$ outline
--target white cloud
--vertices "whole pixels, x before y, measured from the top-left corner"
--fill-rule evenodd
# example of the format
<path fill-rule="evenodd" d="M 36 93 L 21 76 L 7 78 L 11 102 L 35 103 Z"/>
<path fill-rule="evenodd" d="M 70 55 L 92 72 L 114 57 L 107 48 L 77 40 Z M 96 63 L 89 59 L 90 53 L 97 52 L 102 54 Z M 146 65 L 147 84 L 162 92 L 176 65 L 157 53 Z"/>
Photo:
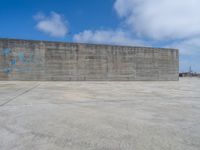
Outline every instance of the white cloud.
<path fill-rule="evenodd" d="M 200 57 L 200 38 L 192 38 L 190 39 L 178 41 L 175 42 L 170 45 L 168 45 L 168 47 L 172 47 L 175 48 L 180 49 L 181 56 L 182 55 L 190 56 L 195 55 L 197 56 L 198 54 Z"/>
<path fill-rule="evenodd" d="M 137 40 L 132 37 L 126 32 L 122 30 L 114 30 L 116 31 L 108 30 L 98 30 L 94 31 L 88 30 L 86 30 L 78 34 L 75 34 L 73 38 L 75 42 L 86 42 L 95 43 L 106 44 L 129 45 L 144 45 L 146 44 L 142 41 L 137 39 Z"/>
<path fill-rule="evenodd" d="M 177 41 L 172 42 L 171 44 L 166 46 L 167 47 L 175 48 L 179 49 L 180 55 L 180 71 L 183 72 L 188 71 L 190 66 L 192 67 L 193 71 L 195 71 L 200 72 L 200 64 L 199 60 L 200 56 L 200 38 L 196 37 L 188 39 Z"/>
<path fill-rule="evenodd" d="M 114 6 L 115 9 L 121 20 L 126 26 L 135 36 L 140 38 L 147 39 L 152 43 L 154 43 L 153 46 L 159 45 L 163 45 L 165 47 L 178 48 L 180 51 L 180 70 L 187 70 L 191 65 L 196 71 L 200 71 L 199 61 L 200 53 L 200 10 L 199 8 L 200 4 L 200 0 L 116 0 Z"/>
<path fill-rule="evenodd" d="M 139 36 L 146 37 L 159 40 L 162 39 L 180 39 L 187 38 L 195 36 L 200 35 L 200 10 L 199 8 L 200 4 L 200 0 L 116 0 L 114 7 L 118 14 L 123 20 L 125 24 L 129 26 L 133 32 Z"/>
<path fill-rule="evenodd" d="M 37 20 L 38 21 L 36 27 L 38 30 L 43 32 L 53 37 L 62 37 L 66 36 L 66 35 L 68 32 L 67 21 L 59 14 L 55 12 L 51 12 L 49 16 L 45 16 L 44 14 L 40 13 L 38 13 L 35 17 L 34 15 L 35 20 Z"/>
<path fill-rule="evenodd" d="M 98 36 L 102 31 L 101 35 L 105 35 L 105 33 L 107 37 L 113 37 L 108 39 L 112 44 L 114 39 L 118 42 L 120 38 L 119 36 L 122 36 L 122 43 L 131 43 L 129 42 L 124 42 L 125 38 L 132 43 L 133 39 L 135 41 L 136 37 L 140 39 L 144 38 L 145 39 L 162 41 L 169 40 L 182 40 L 200 36 L 200 14 L 200 9 L 198 8 L 200 5 L 200 0 L 115 0 L 114 7 L 117 13 L 121 19 L 123 25 L 125 24 L 127 28 L 125 30 L 121 27 L 120 27 L 124 34 L 114 33 L 114 31 L 101 30 L 91 31 L 90 36 L 87 30 L 79 34 L 82 38 L 79 38 L 79 41 L 82 40 L 85 42 L 92 41 L 96 42 L 96 41 L 100 40 Z M 106 41 L 102 37 L 101 41 Z M 89 37 L 84 37 L 84 39 L 83 35 Z M 127 37 L 127 32 L 128 34 L 128 40 Z M 113 36 L 117 36 L 116 38 Z M 134 39 L 130 38 L 134 37 Z"/>
<path fill-rule="evenodd" d="M 118 15 L 121 20 L 117 29 L 109 30 L 86 30 L 81 32 L 73 36 L 74 41 L 83 42 L 100 43 L 104 43 L 128 45 L 146 45 L 166 47 L 177 48 L 180 50 L 180 65 L 181 70 L 187 70 L 189 65 L 194 66 L 194 69 L 200 71 L 199 59 L 200 55 L 200 10 L 199 8 L 200 4 L 200 0 L 115 0 L 114 7 Z"/>

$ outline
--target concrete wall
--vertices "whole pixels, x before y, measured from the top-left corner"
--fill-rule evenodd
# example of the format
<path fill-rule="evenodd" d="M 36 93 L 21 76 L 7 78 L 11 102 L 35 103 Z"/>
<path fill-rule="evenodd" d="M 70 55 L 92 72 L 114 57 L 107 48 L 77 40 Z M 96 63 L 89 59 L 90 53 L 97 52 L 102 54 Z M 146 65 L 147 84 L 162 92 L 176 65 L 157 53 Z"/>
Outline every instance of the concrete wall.
<path fill-rule="evenodd" d="M 124 81 L 135 80 L 178 80 L 179 62 L 179 57 L 178 50 L 172 49 L 147 48 L 143 47 L 114 46 L 70 43 L 24 40 L 4 39 L 0 39 L 0 80 L 50 80 L 71 81 L 94 80 L 120 80 Z"/>

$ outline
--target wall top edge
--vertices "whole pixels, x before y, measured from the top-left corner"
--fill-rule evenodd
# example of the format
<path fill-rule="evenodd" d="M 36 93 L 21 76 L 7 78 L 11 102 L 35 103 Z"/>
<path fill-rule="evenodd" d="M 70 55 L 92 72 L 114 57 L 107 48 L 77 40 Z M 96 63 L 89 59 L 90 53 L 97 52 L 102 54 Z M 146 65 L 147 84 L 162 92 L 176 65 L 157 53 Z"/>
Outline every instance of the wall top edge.
<path fill-rule="evenodd" d="M 123 45 L 119 45 L 103 44 L 99 44 L 87 43 L 83 43 L 67 42 L 53 41 L 41 40 L 37 40 L 23 39 L 7 38 L 0 38 L 0 43 L 1 41 L 4 42 L 14 42 L 18 43 L 17 42 L 21 43 L 26 42 L 30 42 L 36 44 L 36 43 L 41 44 L 41 43 L 46 44 L 64 44 L 68 45 L 81 46 L 96 46 L 111 47 L 127 48 L 142 48 L 160 50 L 168 50 L 179 51 L 178 49 L 172 48 L 165 48 L 155 47 L 141 46 L 137 46 Z"/>

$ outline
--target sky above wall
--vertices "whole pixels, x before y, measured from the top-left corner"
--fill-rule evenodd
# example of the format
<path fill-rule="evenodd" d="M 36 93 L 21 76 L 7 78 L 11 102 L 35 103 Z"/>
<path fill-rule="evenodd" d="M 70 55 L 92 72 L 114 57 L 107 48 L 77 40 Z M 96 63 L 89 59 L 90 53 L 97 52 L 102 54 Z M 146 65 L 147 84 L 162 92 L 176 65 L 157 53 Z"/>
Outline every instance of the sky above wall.
<path fill-rule="evenodd" d="M 192 66 L 193 71 L 200 72 L 200 9 L 198 8 L 200 5 L 200 0 L 73 0 L 23 0 L 0 0 L 0 38 L 17 38 L 24 39 L 47 40 L 73 42 L 79 42 L 111 44 L 139 46 L 146 46 L 161 47 L 176 48 L 180 49 L 180 71 L 188 71 L 190 66 Z"/>

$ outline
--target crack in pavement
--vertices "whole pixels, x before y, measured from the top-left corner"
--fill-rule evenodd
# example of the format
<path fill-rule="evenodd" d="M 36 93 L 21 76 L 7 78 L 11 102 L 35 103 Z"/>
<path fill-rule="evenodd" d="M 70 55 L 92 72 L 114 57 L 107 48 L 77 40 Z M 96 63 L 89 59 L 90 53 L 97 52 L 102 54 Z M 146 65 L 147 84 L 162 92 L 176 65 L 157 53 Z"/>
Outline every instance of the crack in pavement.
<path fill-rule="evenodd" d="M 15 96 L 9 99 L 5 102 L 1 104 L 0 103 L 0 107 L 4 106 L 14 100 L 20 96 L 25 94 L 29 92 L 39 86 L 41 84 L 38 84 L 34 85 L 34 86 L 30 88 Z"/>

